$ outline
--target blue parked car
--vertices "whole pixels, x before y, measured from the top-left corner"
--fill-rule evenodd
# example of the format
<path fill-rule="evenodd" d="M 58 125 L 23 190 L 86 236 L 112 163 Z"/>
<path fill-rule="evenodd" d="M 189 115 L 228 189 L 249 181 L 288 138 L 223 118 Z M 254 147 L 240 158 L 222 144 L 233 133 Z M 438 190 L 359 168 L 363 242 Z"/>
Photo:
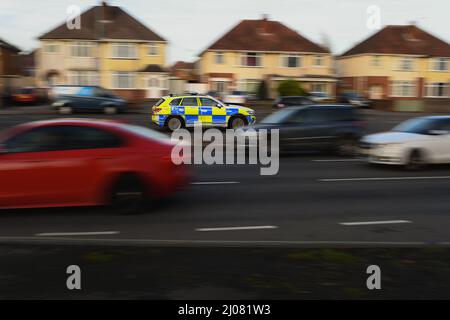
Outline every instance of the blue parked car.
<path fill-rule="evenodd" d="M 62 85 L 53 87 L 50 94 L 54 101 L 51 108 L 58 110 L 62 114 L 69 114 L 75 112 L 102 112 L 108 114 L 120 113 L 126 111 L 127 101 L 119 97 L 108 90 L 98 86 L 80 86 Z"/>

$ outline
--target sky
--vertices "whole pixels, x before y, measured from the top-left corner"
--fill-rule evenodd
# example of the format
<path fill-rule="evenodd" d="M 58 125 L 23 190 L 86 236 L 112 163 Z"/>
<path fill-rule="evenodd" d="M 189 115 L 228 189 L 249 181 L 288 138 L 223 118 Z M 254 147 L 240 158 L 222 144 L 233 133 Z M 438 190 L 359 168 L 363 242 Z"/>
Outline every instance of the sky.
<path fill-rule="evenodd" d="M 158 0 L 108 0 L 108 4 L 119 6 L 169 41 L 168 64 L 178 60 L 191 61 L 195 60 L 200 52 L 219 38 L 242 19 L 260 19 L 264 13 L 272 20 L 278 20 L 310 39 L 320 44 L 328 41 L 334 54 L 340 54 L 376 31 L 377 14 L 370 9 L 377 5 L 381 25 L 394 24 L 406 24 L 414 22 L 420 27 L 450 43 L 450 0 L 444 0 Z M 24 50 L 31 50 L 39 46 L 37 37 L 66 21 L 68 6 L 77 5 L 83 11 L 102 2 L 98 0 L 0 0 L 0 37 Z M 368 25 L 368 20 L 375 23 Z"/>

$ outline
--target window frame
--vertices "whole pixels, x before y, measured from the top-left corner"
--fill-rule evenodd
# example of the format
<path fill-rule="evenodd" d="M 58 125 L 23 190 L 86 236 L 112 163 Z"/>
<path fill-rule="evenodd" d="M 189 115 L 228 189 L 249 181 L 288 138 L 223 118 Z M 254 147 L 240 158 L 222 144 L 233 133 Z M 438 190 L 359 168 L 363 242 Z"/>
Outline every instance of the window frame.
<path fill-rule="evenodd" d="M 450 71 L 450 58 L 446 57 L 433 57 L 430 62 L 430 66 L 429 70 L 435 72 L 446 72 Z M 440 66 L 443 62 L 446 66 L 446 68 L 444 69 L 436 68 L 437 63 Z"/>
<path fill-rule="evenodd" d="M 410 80 L 395 80 L 390 83 L 390 97 L 395 97 L 414 98 L 418 96 L 418 86 L 416 81 Z M 403 94 L 405 93 L 405 88 L 409 88 L 412 89 L 411 94 L 407 95 Z M 401 92 L 399 95 L 399 92 L 395 91 L 399 87 L 401 88 Z"/>
<path fill-rule="evenodd" d="M 416 59 L 412 57 L 404 56 L 405 57 L 400 57 L 397 61 L 397 70 L 399 71 L 410 72 L 414 72 L 416 69 Z M 409 61 L 410 63 L 410 68 L 405 68 L 405 61 Z"/>
<path fill-rule="evenodd" d="M 70 53 L 72 58 L 92 58 L 94 57 L 93 53 L 93 49 L 95 45 L 91 42 L 87 41 L 75 41 L 77 42 L 72 42 L 70 48 Z M 86 50 L 86 55 L 80 55 L 74 54 L 76 50 L 79 50 L 82 49 Z"/>
<path fill-rule="evenodd" d="M 147 56 L 160 56 L 160 52 L 158 43 L 149 43 L 147 46 Z M 155 50 L 154 54 L 153 52 L 152 54 L 152 50 Z"/>
<path fill-rule="evenodd" d="M 115 89 L 136 89 L 136 73 L 132 72 L 122 71 L 116 71 L 112 73 L 112 87 Z M 121 86 L 120 79 L 121 76 L 128 76 L 129 78 L 128 82 L 128 86 Z"/>
<path fill-rule="evenodd" d="M 111 44 L 111 58 L 113 59 L 117 59 L 134 60 L 138 59 L 138 46 L 136 43 L 130 42 L 116 42 Z M 129 49 L 129 48 L 133 48 L 133 55 L 127 54 L 129 55 L 119 55 L 120 51 L 120 48 L 125 48 L 125 47 Z"/>
<path fill-rule="evenodd" d="M 450 98 L 450 83 L 442 82 L 426 82 L 424 86 L 424 93 L 425 93 L 424 97 L 427 98 L 438 98 L 443 99 Z M 438 91 L 440 87 L 442 87 L 444 95 L 440 96 L 439 95 L 429 94 L 431 89 L 432 90 L 438 87 Z M 432 91 L 431 91 L 431 92 L 435 93 Z"/>
<path fill-rule="evenodd" d="M 199 102 L 198 97 L 183 97 L 183 98 L 180 105 L 183 106 L 194 107 L 198 107 L 200 106 Z M 196 99 L 197 105 L 188 105 L 183 102 L 187 99 Z"/>
<path fill-rule="evenodd" d="M 214 63 L 217 64 L 221 65 L 225 64 L 225 53 L 221 51 L 217 51 L 219 52 L 215 52 L 214 57 Z"/>
<path fill-rule="evenodd" d="M 251 51 L 247 52 L 241 53 L 240 58 L 240 66 L 242 67 L 257 68 L 261 68 L 263 67 L 263 63 L 262 58 L 263 60 L 263 56 L 261 53 L 257 52 L 249 52 Z M 249 57 L 254 57 L 255 59 L 255 65 L 249 65 L 248 62 Z M 244 63 L 245 60 L 245 65 Z"/>

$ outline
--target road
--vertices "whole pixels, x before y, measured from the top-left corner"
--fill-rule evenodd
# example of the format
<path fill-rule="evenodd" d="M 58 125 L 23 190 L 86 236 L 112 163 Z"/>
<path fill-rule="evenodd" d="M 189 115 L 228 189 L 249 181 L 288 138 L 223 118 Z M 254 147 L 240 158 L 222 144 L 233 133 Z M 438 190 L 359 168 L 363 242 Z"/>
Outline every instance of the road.
<path fill-rule="evenodd" d="M 349 242 L 353 244 L 376 243 L 396 244 L 433 243 L 450 243 L 450 237 L 447 232 L 450 224 L 447 213 L 450 202 L 448 196 L 450 177 L 448 166 L 435 167 L 421 172 L 407 172 L 397 168 L 377 167 L 370 166 L 358 159 L 311 154 L 281 157 L 279 174 L 272 176 L 260 176 L 260 165 L 202 165 L 192 166 L 195 179 L 188 189 L 161 204 L 150 213 L 131 216 L 119 216 L 105 209 L 76 209 L 15 210 L 3 213 L 0 219 L 0 237 L 32 237 L 39 235 L 67 233 L 67 238 L 74 235 L 81 239 L 129 240 L 188 241 L 267 241 L 274 244 L 280 242 L 313 244 Z M 391 127 L 399 120 L 399 114 L 387 119 L 386 114 L 373 112 L 365 116 L 369 120 L 368 131 L 372 132 Z M 25 121 L 55 117 L 52 115 L 16 116 L 1 117 L 0 124 L 3 128 Z M 149 125 L 145 116 L 132 114 L 117 117 L 141 125 Z"/>
<path fill-rule="evenodd" d="M 358 159 L 314 154 L 281 157 L 279 174 L 272 176 L 260 176 L 258 165 L 203 165 L 193 166 L 195 180 L 186 190 L 160 204 L 151 211 L 142 214 L 125 216 L 117 215 L 105 208 L 64 208 L 3 211 L 0 217 L 0 243 L 9 248 L 38 244 L 44 248 L 48 246 L 71 245 L 77 247 L 91 246 L 129 248 L 145 247 L 204 248 L 279 248 L 284 251 L 290 248 L 347 248 L 351 247 L 390 248 L 413 248 L 435 246 L 450 247 L 450 221 L 449 216 L 450 166 L 440 166 L 417 172 L 409 172 L 396 168 L 370 166 Z M 372 112 L 367 115 L 370 132 L 388 129 L 408 115 L 387 117 L 385 113 Z M 8 116 L 0 119 L 0 126 L 4 128 L 25 121 L 40 119 L 49 115 L 26 116 Z M 128 121 L 147 126 L 147 119 L 138 115 L 126 115 Z M 282 297 L 275 294 L 262 297 Z"/>

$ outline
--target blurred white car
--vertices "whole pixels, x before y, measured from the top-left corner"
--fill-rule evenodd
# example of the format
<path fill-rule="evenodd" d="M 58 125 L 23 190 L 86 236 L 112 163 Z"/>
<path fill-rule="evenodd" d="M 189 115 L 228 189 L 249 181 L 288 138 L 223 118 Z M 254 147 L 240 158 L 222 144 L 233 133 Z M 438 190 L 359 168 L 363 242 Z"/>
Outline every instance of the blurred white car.
<path fill-rule="evenodd" d="M 318 103 L 320 102 L 324 102 L 328 100 L 331 100 L 331 97 L 325 93 L 323 92 L 309 92 L 308 96 L 306 97 L 313 101 Z"/>
<path fill-rule="evenodd" d="M 416 118 L 403 122 L 388 132 L 369 135 L 362 138 L 361 143 L 361 153 L 366 156 L 369 162 L 383 164 L 402 165 L 409 169 L 417 169 L 427 164 L 450 163 L 450 116 L 431 116 Z"/>
<path fill-rule="evenodd" d="M 247 93 L 243 91 L 234 91 L 230 94 L 225 96 L 223 100 L 226 104 L 230 104 L 245 105 L 247 101 L 248 97 Z"/>

